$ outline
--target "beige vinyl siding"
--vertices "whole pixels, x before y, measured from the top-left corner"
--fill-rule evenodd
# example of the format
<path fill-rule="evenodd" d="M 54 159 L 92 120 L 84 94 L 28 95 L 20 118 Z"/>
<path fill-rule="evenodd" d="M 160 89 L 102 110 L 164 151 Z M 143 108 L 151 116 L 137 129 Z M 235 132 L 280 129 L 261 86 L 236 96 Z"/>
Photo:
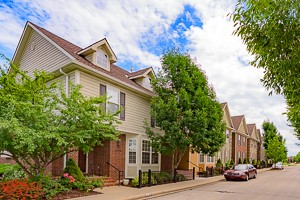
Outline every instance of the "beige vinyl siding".
<path fill-rule="evenodd" d="M 239 126 L 239 131 L 240 131 L 245 134 L 247 133 L 247 132 L 245 128 L 244 122 L 242 120 L 240 127 Z"/>
<path fill-rule="evenodd" d="M 144 77 L 140 78 L 133 80 L 138 84 L 142 86 L 143 86 L 143 82 L 144 78 L 142 78 Z"/>
<path fill-rule="evenodd" d="M 66 55 L 48 41 L 36 32 L 33 29 L 26 44 L 21 57 L 20 61 L 19 61 L 21 69 L 28 72 L 30 76 L 34 74 L 32 73 L 36 70 L 50 72 L 52 72 L 67 64 L 70 60 Z M 34 50 L 33 48 L 32 44 L 33 46 L 34 44 Z"/>
<path fill-rule="evenodd" d="M 147 99 L 127 89 L 119 87 L 113 84 L 111 84 L 106 81 L 101 80 L 86 73 L 80 71 L 80 83 L 83 87 L 80 91 L 86 96 L 100 96 L 100 83 L 102 84 L 109 85 L 115 87 L 119 89 L 126 94 L 125 111 L 125 121 L 121 121 L 121 124 L 118 125 L 119 130 L 125 132 L 130 133 L 141 134 L 145 134 L 145 129 L 143 128 L 145 118 L 150 123 L 150 99 Z"/>

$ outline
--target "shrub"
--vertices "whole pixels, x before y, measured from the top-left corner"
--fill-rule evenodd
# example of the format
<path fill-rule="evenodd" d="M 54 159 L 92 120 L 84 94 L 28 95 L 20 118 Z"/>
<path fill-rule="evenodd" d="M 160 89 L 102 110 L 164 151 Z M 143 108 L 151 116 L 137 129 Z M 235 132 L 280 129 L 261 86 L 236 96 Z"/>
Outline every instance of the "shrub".
<path fill-rule="evenodd" d="M 169 182 L 173 179 L 172 178 L 171 174 L 170 174 L 166 172 L 162 172 L 154 174 L 154 177 L 157 183 L 164 183 Z"/>
<path fill-rule="evenodd" d="M 14 166 L 3 174 L 3 180 L 9 181 L 8 180 L 20 179 L 24 179 L 28 176 L 27 175 L 22 168 L 18 165 L 12 165 Z"/>
<path fill-rule="evenodd" d="M 134 177 L 134 179 L 132 179 L 131 184 L 133 187 L 138 187 L 139 183 L 138 177 Z"/>
<path fill-rule="evenodd" d="M 10 164 L 9 164 L 3 163 L 5 164 L 0 164 L 0 175 L 2 175 L 13 168 L 14 165 Z"/>
<path fill-rule="evenodd" d="M 246 157 L 243 162 L 243 164 L 247 164 L 247 162 Z"/>
<path fill-rule="evenodd" d="M 240 157 L 238 160 L 238 164 L 242 164 L 242 161 Z"/>
<path fill-rule="evenodd" d="M 25 179 L 17 179 L 0 182 L 0 199 L 8 200 L 15 199 L 39 199 L 43 197 L 44 196 L 44 192 L 43 190 L 37 182 L 29 182 L 27 178 Z"/>
<path fill-rule="evenodd" d="M 232 160 L 230 160 L 230 167 L 231 169 L 234 165 L 234 161 Z"/>
<path fill-rule="evenodd" d="M 65 170 L 64 168 L 64 173 L 68 173 L 68 175 L 73 177 L 77 180 L 79 181 L 83 181 L 84 179 L 83 173 L 82 172 L 74 160 L 74 159 L 71 158 L 67 160 Z"/>
<path fill-rule="evenodd" d="M 252 165 L 256 165 L 256 160 L 254 158 L 252 161 Z"/>
<path fill-rule="evenodd" d="M 185 181 L 186 179 L 186 177 L 182 174 L 177 174 L 176 177 L 176 181 Z"/>
<path fill-rule="evenodd" d="M 60 183 L 59 180 L 55 179 L 53 179 L 48 175 L 45 176 L 41 174 L 41 175 L 33 177 L 32 177 L 30 181 L 39 182 L 42 186 L 44 192 L 44 196 L 46 199 L 50 199 L 55 196 L 62 192 L 66 191 L 70 190 L 69 189 Z"/>
<path fill-rule="evenodd" d="M 218 167 L 219 168 L 223 166 L 223 165 L 220 158 L 217 160 L 216 167 Z"/>

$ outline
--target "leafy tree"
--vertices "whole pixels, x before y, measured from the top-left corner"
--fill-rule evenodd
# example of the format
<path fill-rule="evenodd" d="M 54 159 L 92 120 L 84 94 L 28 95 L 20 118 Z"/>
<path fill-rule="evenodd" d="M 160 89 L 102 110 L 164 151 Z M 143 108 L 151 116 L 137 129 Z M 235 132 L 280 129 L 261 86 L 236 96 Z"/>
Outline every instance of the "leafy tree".
<path fill-rule="evenodd" d="M 51 80 L 52 76 L 43 72 L 35 72 L 32 78 L 22 71 L 16 66 L 10 62 L 10 73 L 7 73 L 3 66 L 1 69 L 0 80 L 0 152 L 5 155 L 5 151 L 11 152 L 11 157 L 19 164 L 28 175 L 32 176 L 44 173 L 47 166 L 54 161 L 67 153 L 81 149 L 85 152 L 92 150 L 93 146 L 100 145 L 103 140 L 114 140 L 118 138 L 118 132 L 115 125 L 116 121 L 115 115 L 107 114 L 102 111 L 99 105 L 105 101 L 105 97 L 98 97 L 86 98 L 80 92 L 80 86 L 71 85 L 71 89 L 68 97 L 60 86 Z"/>
<path fill-rule="evenodd" d="M 207 79 L 204 73 L 189 56 L 181 53 L 177 50 L 170 50 L 163 54 L 161 61 L 162 65 L 162 69 L 159 73 L 157 78 L 152 83 L 153 89 L 157 96 L 152 99 L 151 106 L 151 113 L 155 118 L 158 126 L 164 133 L 153 131 L 146 122 L 146 132 L 151 141 L 153 147 L 160 152 L 172 155 L 173 163 L 173 167 L 176 168 L 180 162 L 182 157 L 187 150 L 194 152 L 200 152 L 212 155 L 220 150 L 225 141 L 225 124 L 223 121 L 223 112 L 220 104 L 216 99 L 216 95 L 212 87 L 208 84 Z"/>
<path fill-rule="evenodd" d="M 273 138 L 277 137 L 280 142 L 284 142 L 284 140 L 283 138 L 278 131 L 276 127 L 273 123 L 274 122 L 264 121 L 262 126 L 264 133 L 263 138 L 264 136 L 264 144 L 263 144 L 265 149 L 267 150 L 270 142 Z M 285 149 L 286 155 L 288 151 L 286 146 L 285 145 Z"/>
<path fill-rule="evenodd" d="M 294 158 L 295 163 L 296 162 L 300 162 L 300 151 Z"/>
<path fill-rule="evenodd" d="M 271 95 L 274 92 L 285 96 L 288 107 L 287 115 L 289 120 L 294 127 L 299 140 L 300 138 L 300 79 L 299 75 L 300 69 L 300 59 L 299 55 L 300 51 L 299 45 L 300 25 L 299 27 L 300 15 L 300 5 L 298 0 L 262 0 L 258 1 L 250 0 L 238 0 L 235 10 L 232 17 L 236 27 L 234 34 L 240 36 L 246 45 L 249 52 L 255 56 L 254 60 L 250 63 L 255 67 L 264 68 L 264 76 L 262 80 L 265 87 L 269 90 Z"/>
<path fill-rule="evenodd" d="M 279 137 L 275 137 L 269 141 L 268 149 L 266 150 L 266 154 L 269 159 L 270 159 L 275 163 L 285 160 L 287 158 L 287 154 L 285 150 L 285 142 L 281 142 L 278 138 Z"/>

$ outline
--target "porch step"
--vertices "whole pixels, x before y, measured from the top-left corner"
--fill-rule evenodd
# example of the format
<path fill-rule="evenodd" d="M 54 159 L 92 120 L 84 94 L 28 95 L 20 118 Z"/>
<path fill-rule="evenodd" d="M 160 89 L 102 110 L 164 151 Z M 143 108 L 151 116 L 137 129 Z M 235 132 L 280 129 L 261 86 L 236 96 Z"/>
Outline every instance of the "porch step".
<path fill-rule="evenodd" d="M 112 178 L 110 177 L 102 177 L 102 179 L 104 183 L 104 187 L 114 186 L 118 185 L 118 182 Z"/>

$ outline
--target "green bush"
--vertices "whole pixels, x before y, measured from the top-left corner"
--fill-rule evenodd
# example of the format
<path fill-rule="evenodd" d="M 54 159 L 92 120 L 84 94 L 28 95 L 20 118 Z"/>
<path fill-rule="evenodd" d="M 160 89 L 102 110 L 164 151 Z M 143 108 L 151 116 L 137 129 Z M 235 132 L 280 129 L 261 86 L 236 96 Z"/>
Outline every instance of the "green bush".
<path fill-rule="evenodd" d="M 138 187 L 139 183 L 138 177 L 134 177 L 134 179 L 132 179 L 131 184 L 133 187 Z"/>
<path fill-rule="evenodd" d="M 238 160 L 238 164 L 242 164 L 242 161 L 240 157 Z"/>
<path fill-rule="evenodd" d="M 220 158 L 217 160 L 216 167 L 220 167 L 219 168 L 223 166 L 223 165 Z"/>
<path fill-rule="evenodd" d="M 3 163 L 5 164 L 0 164 L 0 175 L 2 175 L 13 168 L 15 166 L 11 164 L 9 164 Z"/>
<path fill-rule="evenodd" d="M 234 165 L 234 161 L 232 160 L 230 160 L 230 167 L 231 169 Z"/>
<path fill-rule="evenodd" d="M 186 179 L 186 177 L 182 174 L 177 174 L 176 177 L 176 181 L 185 181 Z"/>
<path fill-rule="evenodd" d="M 252 165 L 256 165 L 256 160 L 254 158 L 252 161 Z"/>
<path fill-rule="evenodd" d="M 6 171 L 3 175 L 3 180 L 4 180 L 8 181 L 6 180 L 20 179 L 24 179 L 28 176 L 27 175 L 22 168 L 18 165 L 13 165 L 13 167 Z"/>
<path fill-rule="evenodd" d="M 62 192 L 67 191 L 69 191 L 69 189 L 60 183 L 58 179 L 53 179 L 49 176 L 51 175 L 41 175 L 33 177 L 29 180 L 35 182 L 39 182 L 42 186 L 44 193 L 44 195 L 46 199 L 50 199 L 55 196 Z"/>
<path fill-rule="evenodd" d="M 247 159 L 245 158 L 243 162 L 243 164 L 247 164 Z"/>
<path fill-rule="evenodd" d="M 82 172 L 74 160 L 74 159 L 71 158 L 67 160 L 65 169 L 64 170 L 65 173 L 69 173 L 67 174 L 74 177 L 76 181 L 82 181 L 84 180 L 84 176 Z"/>
<path fill-rule="evenodd" d="M 161 173 L 157 173 L 153 174 L 154 178 L 158 184 L 170 182 L 172 179 L 172 178 L 171 174 L 170 174 L 166 172 L 159 172 Z"/>

